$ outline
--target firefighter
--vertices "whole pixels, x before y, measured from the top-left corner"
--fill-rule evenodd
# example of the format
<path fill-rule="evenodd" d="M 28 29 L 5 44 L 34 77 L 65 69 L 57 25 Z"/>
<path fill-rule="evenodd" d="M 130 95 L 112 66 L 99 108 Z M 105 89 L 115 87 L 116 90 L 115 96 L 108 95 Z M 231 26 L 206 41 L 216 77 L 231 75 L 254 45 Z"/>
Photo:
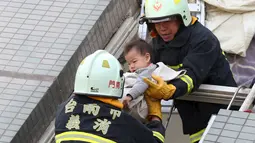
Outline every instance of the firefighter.
<path fill-rule="evenodd" d="M 152 37 L 152 41 L 154 52 L 154 63 L 161 62 L 176 70 L 181 70 L 183 69 L 187 71 L 185 75 L 178 79 L 165 83 L 160 77 L 154 76 L 152 77 L 158 82 L 156 84 L 148 79 L 144 79 L 150 86 L 146 93 L 150 96 L 154 98 L 167 100 L 171 99 L 175 99 L 175 105 L 181 117 L 183 126 L 183 133 L 189 135 L 192 143 L 199 141 L 205 129 L 212 114 L 218 113 L 219 109 L 227 107 L 223 105 L 190 101 L 185 101 L 176 99 L 181 96 L 187 95 L 196 90 L 202 84 L 208 84 L 237 87 L 236 83 L 232 75 L 229 64 L 225 57 L 218 40 L 216 36 L 199 22 L 196 17 L 192 17 L 186 0 L 147 0 L 145 3 L 145 15 L 141 19 L 140 23 L 146 22 L 150 33 Z"/>
<path fill-rule="evenodd" d="M 121 111 L 123 104 L 118 99 L 122 97 L 123 92 L 124 80 L 123 72 L 120 64 L 114 56 L 103 50 L 98 50 L 84 59 L 80 64 L 77 71 L 75 79 L 74 94 L 65 102 L 58 107 L 55 124 L 55 137 L 56 143 L 73 142 L 109 143 L 164 143 L 165 129 L 162 124 L 161 119 L 162 117 L 160 100 L 152 100 L 146 95 L 146 99 L 149 109 L 148 124 L 145 125 L 136 120 L 128 114 Z"/>

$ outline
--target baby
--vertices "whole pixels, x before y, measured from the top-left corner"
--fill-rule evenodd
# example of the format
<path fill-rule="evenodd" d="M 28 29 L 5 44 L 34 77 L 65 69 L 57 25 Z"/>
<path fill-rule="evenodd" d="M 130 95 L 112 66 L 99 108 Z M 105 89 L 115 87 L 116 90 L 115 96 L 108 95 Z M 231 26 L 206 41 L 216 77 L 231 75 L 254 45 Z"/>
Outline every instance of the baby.
<path fill-rule="evenodd" d="M 157 63 L 158 64 L 153 64 L 151 59 L 152 51 L 152 47 L 145 41 L 140 39 L 131 42 L 126 45 L 124 51 L 125 60 L 127 61 L 130 72 L 125 73 L 124 76 L 125 76 L 124 95 L 122 101 L 126 110 L 133 116 L 137 119 L 143 122 L 144 122 L 147 116 L 148 112 L 147 105 L 143 95 L 146 90 L 147 90 L 148 86 L 143 80 L 143 78 L 147 78 L 151 79 L 151 77 L 152 73 L 162 77 L 165 81 L 169 81 L 176 78 L 180 77 L 183 73 L 183 69 L 182 71 L 175 71 L 165 65 L 161 62 Z"/>

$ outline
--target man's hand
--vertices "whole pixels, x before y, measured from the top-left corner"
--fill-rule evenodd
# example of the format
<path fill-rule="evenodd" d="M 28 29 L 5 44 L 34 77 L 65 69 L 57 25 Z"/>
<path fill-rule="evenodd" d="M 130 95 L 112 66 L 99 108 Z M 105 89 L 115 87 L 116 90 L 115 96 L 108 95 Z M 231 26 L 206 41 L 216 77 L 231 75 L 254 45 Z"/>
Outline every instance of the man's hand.
<path fill-rule="evenodd" d="M 130 109 L 129 108 L 129 104 L 132 99 L 132 97 L 128 95 L 125 97 L 124 96 L 123 102 L 124 108 Z"/>
<path fill-rule="evenodd" d="M 160 118 L 156 116 L 152 116 L 150 119 L 150 121 L 161 121 L 161 119 Z"/>
<path fill-rule="evenodd" d="M 157 99 L 152 99 L 154 98 L 147 96 L 149 95 L 145 95 L 144 97 L 146 101 L 148 108 L 148 120 L 152 120 L 153 118 L 153 120 L 158 119 L 162 120 L 161 104 L 161 100 Z"/>
<path fill-rule="evenodd" d="M 157 82 L 155 83 L 147 78 L 144 78 L 144 82 L 146 82 L 149 86 L 149 87 L 146 91 L 146 93 L 147 95 L 157 99 L 162 99 L 166 100 L 170 99 L 173 95 L 176 89 L 176 87 L 175 86 L 171 84 L 167 84 L 160 76 L 152 75 L 152 78 Z"/>

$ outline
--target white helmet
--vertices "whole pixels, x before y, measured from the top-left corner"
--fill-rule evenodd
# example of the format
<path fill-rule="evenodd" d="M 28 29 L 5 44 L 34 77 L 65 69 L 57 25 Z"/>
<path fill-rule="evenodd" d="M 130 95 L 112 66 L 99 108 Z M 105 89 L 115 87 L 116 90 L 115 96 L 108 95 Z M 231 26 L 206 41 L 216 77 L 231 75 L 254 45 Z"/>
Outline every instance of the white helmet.
<path fill-rule="evenodd" d="M 191 23 L 192 19 L 188 5 L 188 4 L 187 0 L 146 0 L 145 3 L 145 14 L 143 18 L 141 20 L 141 24 L 143 20 L 144 21 L 148 21 L 150 23 L 155 23 L 165 21 L 167 21 L 171 19 L 171 16 L 180 15 L 182 19 L 185 26 L 187 26 Z"/>
<path fill-rule="evenodd" d="M 80 94 L 88 96 L 97 96 L 110 97 L 121 98 L 123 93 L 124 84 L 124 80 L 123 71 L 121 66 L 118 60 L 112 55 L 106 51 L 104 50 L 97 50 L 97 51 L 90 55 L 85 58 L 80 64 L 76 73 L 74 89 L 74 93 L 76 94 Z"/>

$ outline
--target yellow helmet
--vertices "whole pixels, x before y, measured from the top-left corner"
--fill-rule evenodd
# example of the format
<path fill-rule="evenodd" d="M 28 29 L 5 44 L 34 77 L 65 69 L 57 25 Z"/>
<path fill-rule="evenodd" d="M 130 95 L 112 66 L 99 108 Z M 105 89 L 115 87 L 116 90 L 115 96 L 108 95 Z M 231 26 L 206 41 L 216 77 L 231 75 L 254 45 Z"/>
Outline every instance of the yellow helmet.
<path fill-rule="evenodd" d="M 171 20 L 171 17 L 178 15 L 180 15 L 182 19 L 185 26 L 187 26 L 191 23 L 192 19 L 191 14 L 189 9 L 187 0 L 146 0 L 145 3 L 145 7 L 144 5 L 145 11 L 144 20 L 146 20 L 150 23 L 156 23 Z"/>
<path fill-rule="evenodd" d="M 117 59 L 112 55 L 106 51 L 104 50 L 97 50 L 97 51 L 90 55 L 85 58 L 80 64 L 77 70 L 75 79 L 74 92 L 75 94 L 79 94 L 89 96 L 99 96 L 110 97 L 121 98 L 123 93 L 124 83 L 124 79 L 122 67 Z"/>

